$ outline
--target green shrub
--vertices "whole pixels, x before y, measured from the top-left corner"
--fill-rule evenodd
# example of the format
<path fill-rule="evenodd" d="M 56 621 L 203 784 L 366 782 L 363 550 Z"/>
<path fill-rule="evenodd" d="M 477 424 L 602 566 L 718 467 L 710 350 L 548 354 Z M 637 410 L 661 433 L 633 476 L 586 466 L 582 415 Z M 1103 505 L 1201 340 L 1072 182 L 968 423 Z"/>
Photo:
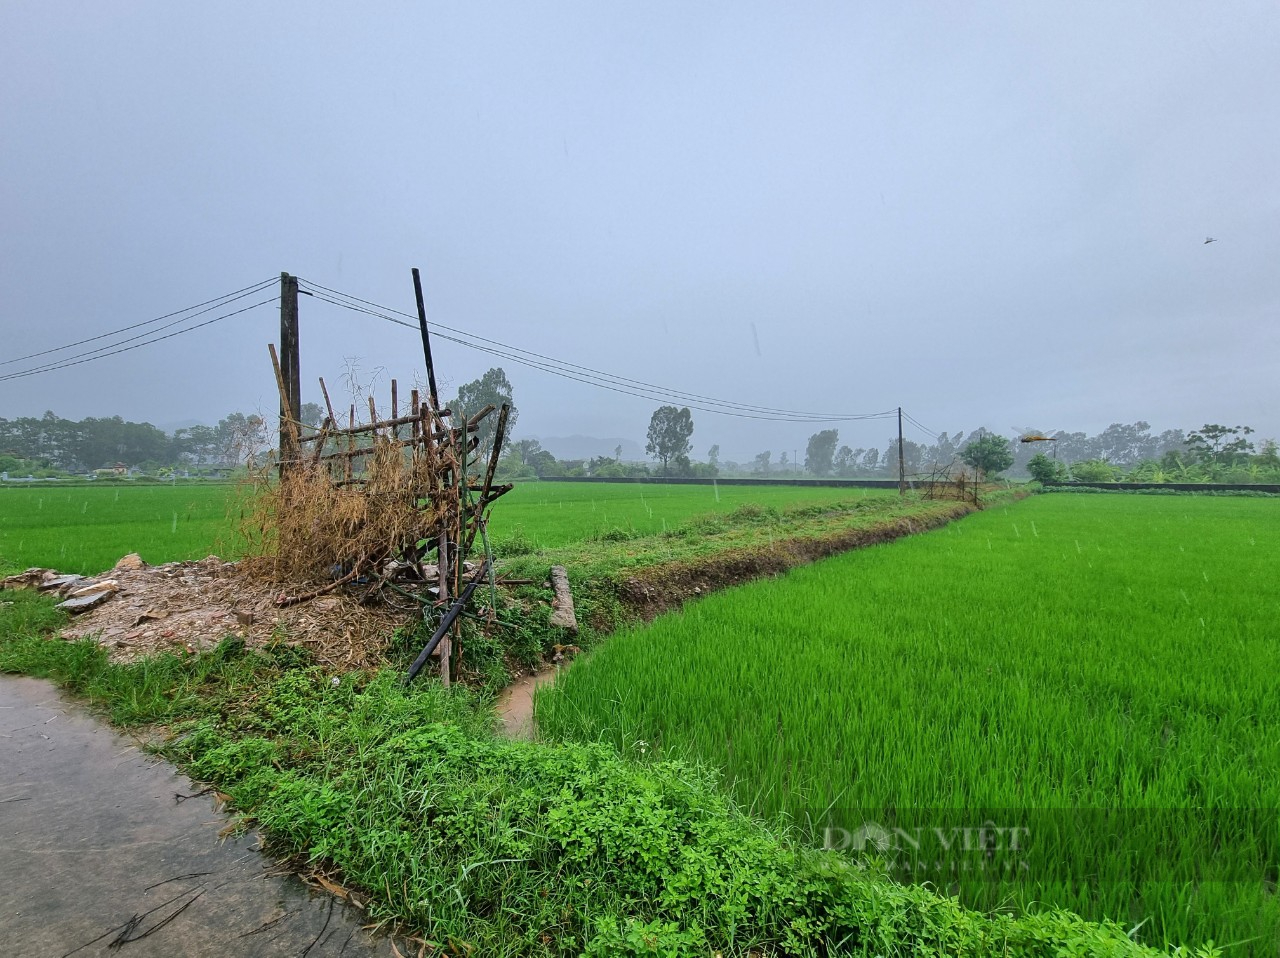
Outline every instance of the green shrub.
<path fill-rule="evenodd" d="M 1086 482 L 1109 482 L 1116 481 L 1116 471 L 1107 461 L 1099 459 L 1093 459 L 1072 464 L 1070 468 L 1071 478 L 1077 481 Z"/>

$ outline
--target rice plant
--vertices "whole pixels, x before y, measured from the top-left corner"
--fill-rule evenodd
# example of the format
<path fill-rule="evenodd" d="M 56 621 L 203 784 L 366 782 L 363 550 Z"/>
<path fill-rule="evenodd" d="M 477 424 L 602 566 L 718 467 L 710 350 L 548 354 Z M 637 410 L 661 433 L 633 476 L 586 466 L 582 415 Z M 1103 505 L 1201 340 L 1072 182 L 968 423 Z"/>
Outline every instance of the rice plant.
<path fill-rule="evenodd" d="M 1142 941 L 1241 943 L 1227 953 L 1275 955 L 1280 936 L 1280 905 L 1275 892 L 1280 852 L 1280 645 L 1277 641 L 1275 556 L 1280 553 L 1280 512 L 1271 501 L 1144 497 L 1045 497 L 981 513 L 932 533 L 849 554 L 716 595 L 611 640 L 568 672 L 538 700 L 538 726 L 551 738 L 606 741 L 627 752 L 690 756 L 720 767 L 735 798 L 817 840 L 850 839 L 853 852 L 874 853 L 903 877 L 943 886 L 979 907 L 1060 908 L 1131 924 Z M 979 871 L 993 860 L 990 829 L 974 854 L 937 863 L 910 843 L 921 831 L 978 828 L 1031 828 L 1035 840 L 1012 874 Z"/>

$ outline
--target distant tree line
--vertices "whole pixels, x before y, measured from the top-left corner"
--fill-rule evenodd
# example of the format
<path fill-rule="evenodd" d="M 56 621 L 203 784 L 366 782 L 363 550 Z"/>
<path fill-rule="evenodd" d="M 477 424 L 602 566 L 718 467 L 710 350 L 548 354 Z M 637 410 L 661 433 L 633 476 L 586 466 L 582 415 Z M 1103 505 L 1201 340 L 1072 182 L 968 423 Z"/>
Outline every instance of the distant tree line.
<path fill-rule="evenodd" d="M 960 462 L 991 477 L 1005 473 L 1045 481 L 1280 482 L 1280 461 L 1275 440 L 1252 441 L 1252 427 L 1208 424 L 1189 432 L 1175 429 L 1153 434 L 1147 422 L 1116 423 L 1094 436 L 1081 432 L 1022 430 L 1019 435 L 1042 436 L 1049 440 L 1023 443 L 986 429 L 937 435 L 932 443 L 903 441 L 904 468 L 909 477 Z M 783 450 L 775 460 L 772 450 L 762 451 L 746 464 L 720 459 L 720 446 L 710 445 L 704 462 L 692 460 L 694 421 L 688 407 L 660 406 L 651 416 L 646 449 L 653 463 L 623 462 L 621 446 L 612 455 L 580 460 L 559 460 L 535 439 L 514 439 L 511 433 L 517 417 L 511 384 L 500 367 L 460 387 L 452 405 L 469 415 L 491 403 L 512 406 L 497 472 L 502 479 L 561 477 L 630 478 L 650 476 L 803 476 L 849 478 L 897 478 L 899 445 L 895 434 L 882 447 L 856 448 L 840 444 L 837 428 L 824 429 L 809 436 L 802 463 Z M 268 451 L 267 423 L 258 414 L 230 413 L 214 426 L 197 425 L 168 434 L 149 423 L 134 423 L 118 417 L 66 420 L 49 411 L 42 416 L 0 420 L 0 471 L 15 476 L 73 474 L 117 467 L 147 471 L 182 468 L 204 471 L 236 468 Z M 305 403 L 300 413 L 304 426 L 319 428 L 324 412 L 316 403 Z M 487 458 L 497 417 L 490 415 L 480 436 L 483 455 Z"/>
<path fill-rule="evenodd" d="M 1164 449 L 1136 460 L 1122 461 L 1103 455 L 1066 463 L 1060 455 L 1056 460 L 1040 452 L 1029 458 L 1026 466 L 1029 476 L 1041 482 L 1081 481 L 1086 482 L 1134 481 L 1143 482 L 1188 482 L 1269 483 L 1280 482 L 1280 452 L 1275 439 L 1266 439 L 1256 444 L 1248 438 L 1254 431 L 1251 427 L 1206 424 L 1199 429 L 1189 432 L 1179 446 Z"/>
<path fill-rule="evenodd" d="M 215 427 L 199 425 L 167 433 L 149 423 L 128 422 L 120 417 L 88 418 L 78 421 L 60 418 L 50 410 L 42 416 L 0 420 L 0 470 L 16 474 L 27 472 L 56 473 L 81 473 L 118 466 L 148 470 L 164 467 L 209 467 L 228 468 L 244 464 L 248 456 L 261 447 L 266 425 L 260 416 L 235 412 L 222 419 Z"/>
<path fill-rule="evenodd" d="M 1280 482 L 1276 440 L 1251 441 L 1252 427 L 1208 424 L 1190 432 L 1175 429 L 1153 434 L 1147 421 L 1113 424 L 1094 436 L 1081 432 L 1022 430 L 1012 439 L 983 428 L 970 433 L 939 434 L 931 444 L 906 439 L 903 443 L 903 468 L 910 477 L 952 463 L 962 463 L 992 476 L 1005 472 L 1047 481 L 1083 481 Z M 826 429 L 809 436 L 804 463 L 805 474 L 819 477 L 862 478 L 895 478 L 898 470 L 898 437 L 890 437 L 883 448 L 855 448 L 839 444 L 837 429 Z M 789 461 L 785 450 L 775 462 L 772 451 L 758 453 L 750 464 L 723 463 L 725 474 L 769 475 L 795 473 L 798 464 Z M 1021 436 L 1042 436 L 1046 441 L 1020 442 Z"/>

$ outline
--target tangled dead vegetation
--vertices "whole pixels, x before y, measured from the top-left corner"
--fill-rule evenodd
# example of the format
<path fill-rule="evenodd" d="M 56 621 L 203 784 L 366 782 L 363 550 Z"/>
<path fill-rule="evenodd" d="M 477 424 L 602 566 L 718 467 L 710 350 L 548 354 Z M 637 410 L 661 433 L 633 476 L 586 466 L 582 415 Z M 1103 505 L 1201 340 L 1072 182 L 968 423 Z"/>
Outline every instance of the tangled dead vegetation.
<path fill-rule="evenodd" d="M 420 558 L 446 518 L 446 504 L 426 498 L 430 478 L 440 466 L 419 450 L 406 455 L 403 448 L 380 438 L 368 455 L 361 482 L 335 479 L 326 463 L 297 462 L 277 481 L 264 474 L 255 478 L 242 522 L 242 534 L 249 545 L 242 573 L 248 577 L 292 588 L 320 588 L 336 580 L 387 574 L 392 563 L 413 564 Z"/>

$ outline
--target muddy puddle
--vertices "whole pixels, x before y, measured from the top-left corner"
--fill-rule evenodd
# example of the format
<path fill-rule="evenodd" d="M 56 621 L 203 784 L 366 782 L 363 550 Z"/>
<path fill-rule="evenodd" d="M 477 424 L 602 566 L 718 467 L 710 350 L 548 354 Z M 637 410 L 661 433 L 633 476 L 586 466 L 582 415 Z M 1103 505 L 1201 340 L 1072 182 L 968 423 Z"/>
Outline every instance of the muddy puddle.
<path fill-rule="evenodd" d="M 504 689 L 499 698 L 495 710 L 502 724 L 503 732 L 508 738 L 530 740 L 536 738 L 536 724 L 534 719 L 533 700 L 536 689 L 554 681 L 563 666 L 556 666 L 523 676 Z"/>
<path fill-rule="evenodd" d="M 362 913 L 330 895 L 314 892 L 260 852 L 256 834 L 219 837 L 231 818 L 215 809 L 214 799 L 166 763 L 156 760 L 61 696 L 49 682 L 0 675 L 0 923 L 0 954 L 7 957 L 118 956 L 137 958 L 192 956 L 246 956 L 252 958 L 392 955 L 392 940 L 364 932 Z"/>

